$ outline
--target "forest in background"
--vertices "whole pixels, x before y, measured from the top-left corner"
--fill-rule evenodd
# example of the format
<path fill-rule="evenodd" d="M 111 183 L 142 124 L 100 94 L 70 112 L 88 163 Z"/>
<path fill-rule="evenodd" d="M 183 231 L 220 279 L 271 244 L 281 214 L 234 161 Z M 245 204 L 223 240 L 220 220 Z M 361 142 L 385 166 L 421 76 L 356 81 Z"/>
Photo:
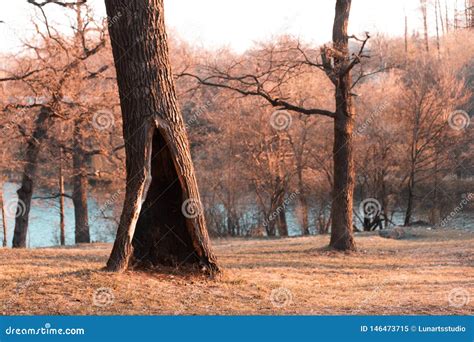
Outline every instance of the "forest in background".
<path fill-rule="evenodd" d="M 334 108 L 334 87 L 318 60 L 326 46 L 313 46 L 294 37 L 282 35 L 260 43 L 240 55 L 227 49 L 208 51 L 181 40 L 171 33 L 168 37 L 180 108 L 185 120 L 203 203 L 190 209 L 204 211 L 210 234 L 218 236 L 275 236 L 325 234 L 330 231 L 333 175 L 333 124 L 330 118 L 305 113 L 304 108 Z M 351 54 L 360 58 L 353 70 L 353 86 L 350 91 L 357 113 L 354 132 L 355 196 L 353 212 L 355 229 L 363 231 L 397 225 L 424 224 L 436 226 L 454 226 L 452 218 L 462 212 L 472 222 L 473 163 L 471 118 L 474 102 L 474 37 L 472 33 L 472 6 L 457 13 L 444 12 L 440 1 L 421 1 L 424 31 L 412 32 L 407 21 L 405 38 L 393 38 L 372 32 L 356 32 L 349 46 Z M 100 217 L 111 222 L 109 230 L 116 227 L 123 202 L 125 173 L 121 115 L 113 60 L 107 29 L 120 17 L 98 22 L 85 4 L 69 9 L 75 19 L 72 36 L 50 26 L 40 13 L 32 23 L 38 32 L 33 39 L 24 42 L 23 53 L 2 57 L 0 138 L 3 147 L 0 165 L 3 182 L 21 184 L 23 204 L 12 197 L 3 201 L 3 216 L 21 216 L 30 210 L 31 200 L 58 206 L 58 242 L 64 245 L 64 199 L 71 199 L 74 207 L 75 243 L 90 242 L 90 221 Z M 269 100 L 298 106 L 275 108 Z M 428 36 L 428 25 L 435 25 L 436 36 Z M 135 92 L 143 94 L 150 90 L 137 86 Z M 98 204 L 92 213 L 90 207 L 91 198 Z M 427 23 L 428 11 L 437 21 Z M 28 217 L 19 224 L 28 227 Z M 34 169 L 35 177 L 24 177 Z"/>

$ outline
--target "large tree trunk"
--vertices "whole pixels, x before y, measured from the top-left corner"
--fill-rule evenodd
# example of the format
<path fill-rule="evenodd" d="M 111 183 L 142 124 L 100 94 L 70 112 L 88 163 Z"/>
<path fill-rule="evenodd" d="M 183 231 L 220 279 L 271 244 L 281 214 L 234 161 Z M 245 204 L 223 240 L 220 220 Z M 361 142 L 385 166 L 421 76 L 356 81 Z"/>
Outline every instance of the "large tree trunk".
<path fill-rule="evenodd" d="M 187 135 L 181 114 L 178 107 L 168 54 L 167 40 L 165 30 L 163 0 L 106 0 L 108 18 L 121 18 L 109 27 L 117 75 L 123 120 L 123 129 L 125 144 L 127 178 L 125 200 L 116 238 L 107 266 L 108 270 L 121 271 L 126 269 L 132 256 L 134 263 L 144 266 L 194 264 L 205 268 L 211 272 L 218 271 L 216 259 L 212 253 L 194 171 Z"/>
<path fill-rule="evenodd" d="M 332 221 L 330 247 L 340 250 L 355 250 L 355 245 L 353 237 L 352 211 L 353 205 L 353 195 L 355 179 L 355 173 L 353 155 L 353 141 L 352 137 L 355 115 L 350 89 L 352 82 L 350 71 L 345 72 L 339 71 L 337 76 L 335 93 L 336 107 L 334 126 L 334 144 L 333 149 L 334 171 L 334 180 L 332 198 Z M 335 66 L 341 70 L 347 69 L 347 62 L 349 54 L 347 29 L 351 4 L 351 0 L 338 0 L 336 4 L 336 13 L 333 30 L 333 47 L 341 57 L 335 57 Z"/>
<path fill-rule="evenodd" d="M 88 193 L 87 188 L 88 182 L 87 173 L 85 169 L 86 164 L 85 155 L 82 145 L 82 136 L 80 130 L 80 120 L 75 120 L 75 128 L 73 154 L 73 189 L 72 198 L 74 207 L 75 221 L 75 243 L 90 243 L 90 237 L 88 215 L 88 198 L 87 200 Z"/>
<path fill-rule="evenodd" d="M 41 145 L 47 133 L 52 120 L 52 109 L 43 105 L 35 122 L 35 127 L 32 136 L 28 139 L 27 144 L 24 170 L 21 185 L 17 192 L 18 196 L 18 202 L 16 214 L 14 233 L 12 247 L 15 248 L 22 248 L 26 247 L 26 241 L 28 229 L 29 215 L 33 191 L 34 181 L 37 169 L 37 161 Z"/>

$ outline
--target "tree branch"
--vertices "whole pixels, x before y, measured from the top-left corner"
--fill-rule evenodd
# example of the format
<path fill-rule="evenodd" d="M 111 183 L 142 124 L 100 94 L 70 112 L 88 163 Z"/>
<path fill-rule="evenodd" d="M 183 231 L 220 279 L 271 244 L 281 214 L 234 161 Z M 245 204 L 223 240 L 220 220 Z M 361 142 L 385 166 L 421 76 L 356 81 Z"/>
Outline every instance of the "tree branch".
<path fill-rule="evenodd" d="M 227 84 L 217 83 L 208 80 L 214 78 L 220 78 L 216 76 L 203 79 L 196 75 L 189 73 L 185 72 L 178 75 L 178 77 L 187 76 L 196 79 L 199 83 L 203 85 L 216 87 L 231 90 L 236 92 L 244 96 L 256 96 L 260 97 L 264 99 L 270 104 L 274 107 L 279 107 L 280 109 L 284 109 L 296 112 L 307 115 L 320 115 L 335 118 L 335 113 L 331 111 L 322 109 L 314 108 L 306 108 L 295 105 L 283 100 L 276 98 L 271 97 L 268 93 L 264 91 L 259 83 L 255 84 L 258 89 L 254 91 L 250 90 L 246 90 L 231 86 Z M 250 77 L 250 75 L 247 75 L 242 78 Z"/>

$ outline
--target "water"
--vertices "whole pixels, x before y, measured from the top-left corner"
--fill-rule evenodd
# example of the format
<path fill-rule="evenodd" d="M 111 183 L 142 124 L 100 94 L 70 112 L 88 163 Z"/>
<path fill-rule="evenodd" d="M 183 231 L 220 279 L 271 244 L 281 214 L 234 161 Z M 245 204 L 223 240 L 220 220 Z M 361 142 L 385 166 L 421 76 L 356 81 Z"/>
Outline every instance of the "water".
<path fill-rule="evenodd" d="M 59 245 L 59 238 L 60 234 L 59 227 L 59 199 L 46 200 L 40 199 L 33 199 L 30 213 L 28 237 L 27 238 L 27 246 L 32 248 L 54 246 Z M 90 197 L 88 201 L 90 234 L 92 242 L 113 242 L 115 234 L 116 223 L 106 219 L 102 216 L 99 204 L 94 198 Z M 17 201 L 17 196 L 16 191 L 20 185 L 12 183 L 5 183 L 3 191 L 5 206 L 7 210 L 8 246 L 11 246 L 15 221 L 15 213 Z M 65 198 L 65 223 L 66 245 L 74 245 L 74 210 L 71 198 Z M 467 212 L 460 212 L 450 221 L 447 227 L 474 230 L 474 214 Z M 287 210 L 287 216 L 288 232 L 290 236 L 296 236 L 301 235 L 302 230 L 294 210 Z M 402 225 L 404 216 L 402 212 L 397 212 L 392 219 L 395 224 Z M 354 221 L 359 228 L 361 225 L 360 221 L 354 217 Z M 47 196 L 47 194 L 34 193 L 33 197 L 38 196 Z M 2 232 L 0 232 L 0 238 L 3 240 Z M 310 214 L 310 222 L 314 221 Z M 249 210 L 250 218 L 252 216 Z"/>
<path fill-rule="evenodd" d="M 60 235 L 59 199 L 33 199 L 29 219 L 29 228 L 27 238 L 27 247 L 42 247 L 55 246 L 59 245 Z M 90 229 L 91 241 L 98 242 L 112 242 L 114 238 L 114 229 L 115 223 L 100 216 L 100 207 L 94 198 L 89 198 L 88 203 L 89 223 Z M 15 211 L 18 198 L 16 192 L 19 185 L 12 183 L 5 183 L 3 189 L 4 202 L 6 209 L 8 246 L 11 246 L 15 222 Z M 65 229 L 66 245 L 74 245 L 74 207 L 71 199 L 65 197 Z M 43 194 L 36 192 L 32 196 L 48 196 L 48 194 Z M 0 235 L 3 241 L 3 231 Z"/>

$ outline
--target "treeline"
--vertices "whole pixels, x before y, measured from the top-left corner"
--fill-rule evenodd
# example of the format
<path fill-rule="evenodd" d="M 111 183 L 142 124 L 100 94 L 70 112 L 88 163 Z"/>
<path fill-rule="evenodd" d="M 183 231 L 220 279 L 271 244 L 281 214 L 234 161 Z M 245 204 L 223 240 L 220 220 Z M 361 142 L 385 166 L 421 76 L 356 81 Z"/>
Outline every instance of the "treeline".
<path fill-rule="evenodd" d="M 331 118 L 272 104 L 262 94 L 281 104 L 289 103 L 301 108 L 335 108 L 335 86 L 327 70 L 334 70 L 334 50 L 308 44 L 283 35 L 259 44 L 241 55 L 228 51 L 205 51 L 175 39 L 170 41 L 172 66 L 176 78 L 178 98 L 185 119 L 209 231 L 220 236 L 278 236 L 325 233 L 330 230 L 334 183 L 333 164 L 334 124 Z M 361 57 L 353 69 L 350 95 L 358 115 L 352 133 L 355 176 L 354 226 L 359 230 L 423 221 L 436 226 L 474 189 L 471 118 L 474 102 L 474 37 L 470 27 L 443 32 L 431 40 L 416 34 L 402 38 L 390 38 L 379 35 L 359 34 L 349 47 L 352 55 Z M 62 197 L 71 197 L 74 202 L 76 242 L 90 242 L 89 221 L 99 216 L 118 221 L 123 200 L 125 180 L 122 126 L 113 60 L 106 24 L 96 22 L 86 4 L 73 7 L 75 25 L 69 34 L 37 22 L 37 38 L 26 43 L 22 55 L 3 57 L 0 135 L 2 147 L 1 169 L 4 181 L 19 183 L 19 201 L 13 213 L 16 217 L 13 246 L 25 247 L 32 197 L 36 194 L 57 200 L 63 213 Z M 102 204 L 98 213 L 91 213 L 87 203 L 93 197 Z M 138 85 L 134 92 L 147 92 Z"/>
<path fill-rule="evenodd" d="M 323 71 L 317 72 L 307 65 L 319 54 L 319 47 L 308 46 L 290 37 L 279 37 L 272 41 L 263 43 L 241 55 L 234 55 L 228 51 L 212 52 L 199 51 L 194 53 L 188 62 L 177 66 L 180 88 L 191 90 L 190 99 L 183 102 L 184 112 L 190 122 L 190 133 L 211 230 L 230 235 L 287 235 L 289 217 L 294 227 L 292 234 L 326 233 L 331 225 L 331 191 L 334 180 L 332 159 L 333 125 L 330 119 L 275 109 L 259 96 L 245 95 L 260 87 L 273 98 L 283 99 L 307 107 L 334 107 L 332 86 Z M 473 189 L 472 127 L 469 123 L 473 107 L 474 55 L 472 30 L 457 30 L 440 38 L 440 48 L 426 52 L 424 40 L 415 34 L 406 41 L 377 35 L 371 39 L 366 53 L 372 57 L 354 71 L 355 86 L 351 90 L 355 98 L 357 117 L 353 133 L 356 171 L 354 217 L 355 228 L 361 230 L 398 224 L 426 223 L 437 226 Z M 361 46 L 356 44 L 352 48 L 355 53 Z M 190 80 L 196 82 L 196 88 L 189 85 Z"/>

